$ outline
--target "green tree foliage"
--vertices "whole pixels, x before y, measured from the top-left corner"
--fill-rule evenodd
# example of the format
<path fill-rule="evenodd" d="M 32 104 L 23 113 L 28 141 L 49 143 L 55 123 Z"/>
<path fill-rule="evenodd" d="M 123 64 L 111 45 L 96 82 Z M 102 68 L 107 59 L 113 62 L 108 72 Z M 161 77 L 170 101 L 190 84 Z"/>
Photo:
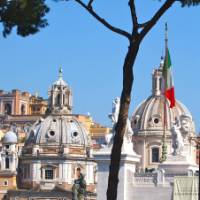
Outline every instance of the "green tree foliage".
<path fill-rule="evenodd" d="M 193 5 L 194 6 L 200 4 L 200 0 L 179 0 L 181 3 L 183 7 L 186 6 L 192 6 Z M 177 0 L 177 1 L 178 1 L 178 0 Z"/>
<path fill-rule="evenodd" d="M 48 23 L 46 19 L 44 19 L 45 15 L 49 12 L 49 7 L 45 4 L 45 0 L 0 0 L 0 23 L 2 23 L 3 27 L 3 35 L 4 37 L 8 36 L 11 32 L 13 28 L 17 28 L 17 34 L 23 36 L 23 37 L 28 36 L 28 35 L 37 33 L 40 29 L 45 27 L 49 24 Z M 181 3 L 182 7 L 187 6 L 194 6 L 200 4 L 200 0 L 174 0 Z M 92 4 L 94 0 L 90 0 L 88 4 L 89 8 Z M 68 0 L 52 0 L 57 2 L 62 1 L 70 1 Z M 158 0 L 161 1 L 163 0 Z"/>
<path fill-rule="evenodd" d="M 17 32 L 17 34 L 23 36 L 23 37 L 28 36 L 28 35 L 37 33 L 40 29 L 46 27 L 48 24 L 46 19 L 44 19 L 44 16 L 48 13 L 49 9 L 46 4 L 44 0 L 0 0 L 0 22 L 2 23 L 3 27 L 3 36 L 5 37 L 10 34 L 13 28 L 16 28 Z"/>

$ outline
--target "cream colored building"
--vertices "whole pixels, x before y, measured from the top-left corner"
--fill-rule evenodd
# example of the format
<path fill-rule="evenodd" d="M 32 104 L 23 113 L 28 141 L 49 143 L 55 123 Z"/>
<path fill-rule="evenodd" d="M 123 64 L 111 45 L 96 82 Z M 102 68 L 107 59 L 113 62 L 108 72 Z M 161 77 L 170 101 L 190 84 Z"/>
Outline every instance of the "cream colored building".
<path fill-rule="evenodd" d="M 16 178 L 17 176 L 18 158 L 18 154 L 20 151 L 18 150 L 17 143 L 17 137 L 15 133 L 11 131 L 8 131 L 4 136 L 2 139 L 2 147 L 0 155 L 0 199 L 3 199 L 5 195 L 6 195 L 8 190 L 15 189 L 17 188 L 17 182 Z"/>
<path fill-rule="evenodd" d="M 8 158 L 9 154 L 1 153 L 2 159 L 5 163 L 0 170 L 0 181 L 1 179 L 1 172 L 3 172 L 6 165 L 6 172 L 12 174 L 12 170 L 15 170 L 15 179 L 17 176 L 17 184 L 14 186 L 18 189 L 16 191 L 14 187 L 9 188 L 6 199 L 28 199 L 31 195 L 31 199 L 37 200 L 42 199 L 46 199 L 67 200 L 71 199 L 71 189 L 76 178 L 76 174 L 77 168 L 80 168 L 82 173 L 85 177 L 87 188 L 87 192 L 94 195 L 96 186 L 96 163 L 92 155 L 92 143 L 88 132 L 83 123 L 77 119 L 77 115 L 72 115 L 72 92 L 69 86 L 63 79 L 61 70 L 60 68 L 59 79 L 53 83 L 49 93 L 49 97 L 48 114 L 43 118 L 38 119 L 31 127 L 25 141 L 24 147 L 22 149 L 19 154 L 11 154 L 14 156 L 12 159 Z M 12 146 L 12 153 L 18 152 L 16 148 L 17 136 L 11 131 L 8 138 L 14 139 L 13 145 L 9 147 L 10 149 Z M 7 139 L 7 134 L 3 137 L 3 141 Z M 15 161 L 15 165 L 10 163 Z M 6 146 L 2 149 L 8 148 L 8 146 Z"/>
<path fill-rule="evenodd" d="M 152 76 L 152 94 L 137 107 L 133 114 L 132 119 L 132 126 L 134 133 L 133 140 L 134 144 L 134 148 L 137 154 L 141 155 L 141 159 L 140 163 L 138 167 L 141 170 L 157 168 L 160 163 L 161 158 L 162 154 L 163 136 L 164 132 L 164 109 L 165 99 L 162 93 L 162 70 L 164 62 L 165 61 L 161 60 L 160 67 L 154 70 Z M 183 137 L 184 149 L 183 153 L 190 161 L 195 163 L 196 153 L 196 149 L 194 141 L 189 139 L 196 136 L 194 122 L 192 116 L 190 112 L 185 105 L 176 99 L 176 103 L 175 107 L 171 109 L 167 100 L 166 105 L 166 136 L 167 154 L 171 154 L 173 152 L 172 135 L 172 128 L 175 123 L 179 124 L 182 137 Z"/>

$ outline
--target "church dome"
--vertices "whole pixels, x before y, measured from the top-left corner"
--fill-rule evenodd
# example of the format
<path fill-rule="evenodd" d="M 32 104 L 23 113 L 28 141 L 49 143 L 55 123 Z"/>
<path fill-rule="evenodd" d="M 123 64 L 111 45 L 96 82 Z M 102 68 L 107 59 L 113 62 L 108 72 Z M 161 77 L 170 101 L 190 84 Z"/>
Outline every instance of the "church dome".
<path fill-rule="evenodd" d="M 66 116 L 62 115 L 62 116 L 51 115 L 46 118 L 47 119 L 37 121 L 32 127 L 28 137 L 27 140 L 26 145 L 30 144 L 43 145 L 57 145 L 55 146 L 71 144 L 72 145 L 76 145 L 89 146 L 90 144 L 87 131 L 82 123 L 77 120 L 73 115 Z"/>
<path fill-rule="evenodd" d="M 181 101 L 176 100 L 175 107 L 170 108 L 170 103 L 168 100 L 166 101 L 164 96 L 162 93 L 162 66 L 159 68 L 154 70 L 152 78 L 152 95 L 140 104 L 136 109 L 132 116 L 131 124 L 135 134 L 143 134 L 147 135 L 158 134 L 163 134 L 164 124 L 164 117 L 166 120 L 166 130 L 170 130 L 173 124 L 177 121 L 181 126 L 182 132 L 189 132 L 195 135 L 195 128 L 191 113 L 186 107 L 185 105 L 180 102 Z M 167 103 L 164 110 L 165 101 Z M 163 63 L 161 60 L 161 66 Z"/>
<path fill-rule="evenodd" d="M 147 130 L 157 131 L 158 130 L 163 130 L 164 124 L 164 101 L 165 101 L 163 96 L 151 96 L 137 107 L 132 117 L 132 127 L 135 133 L 138 130 L 144 131 Z M 168 130 L 170 129 L 172 124 L 178 119 L 182 120 L 180 121 L 186 120 L 187 122 L 187 126 L 185 123 L 186 128 L 192 130 L 190 131 L 195 131 L 194 123 L 193 122 L 191 113 L 189 111 L 180 101 L 176 100 L 176 102 L 175 106 L 172 110 L 169 105 L 169 102 L 167 102 L 166 107 L 166 125 Z"/>
<path fill-rule="evenodd" d="M 60 86 L 57 82 L 55 86 L 54 83 L 49 93 L 49 106 L 48 108 L 49 112 L 45 119 L 40 119 L 32 126 L 30 131 L 27 137 L 25 146 L 28 147 L 36 145 L 41 146 L 52 147 L 75 146 L 86 147 L 90 146 L 90 143 L 87 130 L 81 122 L 79 122 L 75 115 L 72 114 L 72 93 L 71 89 L 67 86 Z M 59 78 L 58 82 L 61 81 L 65 82 L 62 77 L 62 70 L 60 67 L 59 74 Z"/>
<path fill-rule="evenodd" d="M 17 142 L 17 136 L 14 132 L 10 131 L 8 131 L 4 136 L 2 140 L 2 143 L 7 144 L 16 144 Z"/>

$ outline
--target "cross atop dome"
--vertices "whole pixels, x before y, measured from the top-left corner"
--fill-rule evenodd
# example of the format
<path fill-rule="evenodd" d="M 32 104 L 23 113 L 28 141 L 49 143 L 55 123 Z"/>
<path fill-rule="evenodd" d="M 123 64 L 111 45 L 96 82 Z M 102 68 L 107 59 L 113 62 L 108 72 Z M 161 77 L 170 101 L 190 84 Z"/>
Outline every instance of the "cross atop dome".
<path fill-rule="evenodd" d="M 160 67 L 158 68 L 163 69 L 164 65 L 164 58 L 165 57 L 161 56 L 160 61 Z"/>
<path fill-rule="evenodd" d="M 61 66 L 59 69 L 59 79 L 62 79 L 63 75 L 63 70 Z"/>

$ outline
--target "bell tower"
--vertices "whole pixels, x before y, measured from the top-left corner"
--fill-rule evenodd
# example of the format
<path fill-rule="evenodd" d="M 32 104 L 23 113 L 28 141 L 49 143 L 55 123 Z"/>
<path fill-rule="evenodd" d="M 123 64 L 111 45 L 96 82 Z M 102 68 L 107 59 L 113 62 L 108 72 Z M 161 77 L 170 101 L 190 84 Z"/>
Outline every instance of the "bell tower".
<path fill-rule="evenodd" d="M 61 67 L 59 70 L 59 76 L 58 80 L 54 82 L 49 92 L 49 109 L 50 113 L 55 114 L 71 114 L 72 112 L 72 93 L 71 89 L 68 85 L 63 79 L 63 71 Z"/>

